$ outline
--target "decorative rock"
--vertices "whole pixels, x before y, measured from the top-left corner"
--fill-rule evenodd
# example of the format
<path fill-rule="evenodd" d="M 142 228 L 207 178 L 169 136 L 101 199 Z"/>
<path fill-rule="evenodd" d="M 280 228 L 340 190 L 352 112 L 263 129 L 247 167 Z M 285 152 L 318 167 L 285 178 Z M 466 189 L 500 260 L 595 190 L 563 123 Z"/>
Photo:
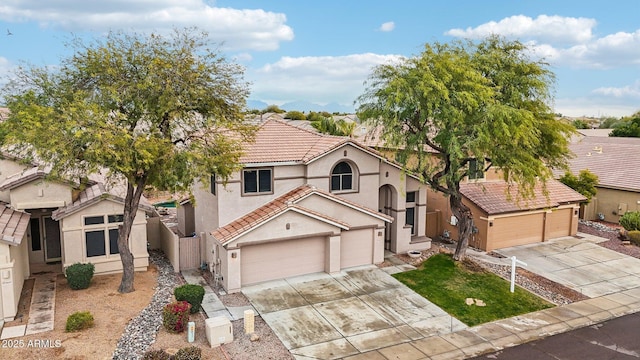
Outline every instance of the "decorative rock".
<path fill-rule="evenodd" d="M 116 349 L 113 354 L 113 360 L 124 359 L 136 359 L 141 358 L 144 353 L 155 340 L 158 331 L 162 324 L 162 308 L 171 301 L 173 296 L 173 289 L 179 284 L 178 275 L 175 273 L 172 265 L 161 251 L 151 250 L 149 253 L 149 262 L 157 266 L 158 272 L 157 287 L 149 305 L 143 309 L 140 314 L 129 322 L 117 344 Z"/>
<path fill-rule="evenodd" d="M 258 335 L 254 333 L 252 334 L 251 335 L 250 340 L 251 342 L 255 342 L 259 340 L 260 339 Z"/>
<path fill-rule="evenodd" d="M 474 299 L 472 298 L 466 298 L 465 301 L 466 305 L 470 305 L 469 306 L 474 304 Z"/>
<path fill-rule="evenodd" d="M 475 301 L 475 305 L 481 307 L 485 307 L 486 305 L 483 300 L 478 299 L 474 299 Z"/>
<path fill-rule="evenodd" d="M 627 240 L 625 241 L 621 241 L 621 244 L 624 245 L 631 245 L 631 242 Z"/>

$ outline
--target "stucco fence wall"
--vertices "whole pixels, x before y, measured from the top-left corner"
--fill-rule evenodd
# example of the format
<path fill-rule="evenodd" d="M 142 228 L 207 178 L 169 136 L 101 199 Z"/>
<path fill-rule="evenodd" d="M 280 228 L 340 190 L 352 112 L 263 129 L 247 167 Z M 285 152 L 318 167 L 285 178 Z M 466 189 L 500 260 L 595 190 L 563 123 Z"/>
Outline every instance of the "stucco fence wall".
<path fill-rule="evenodd" d="M 179 238 L 166 224 L 161 221 L 159 217 L 152 217 L 147 219 L 147 234 L 150 249 L 158 249 L 162 250 L 169 261 L 173 266 L 175 272 L 180 272 L 180 266 Z"/>

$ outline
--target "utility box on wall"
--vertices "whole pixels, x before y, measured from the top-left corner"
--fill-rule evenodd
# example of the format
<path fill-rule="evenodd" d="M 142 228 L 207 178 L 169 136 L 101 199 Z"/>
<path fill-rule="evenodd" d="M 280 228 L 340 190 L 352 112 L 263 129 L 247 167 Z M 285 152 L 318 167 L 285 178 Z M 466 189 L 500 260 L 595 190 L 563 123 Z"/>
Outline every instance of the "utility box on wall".
<path fill-rule="evenodd" d="M 227 317 L 223 316 L 210 318 L 205 320 L 205 331 L 207 339 L 211 347 L 215 347 L 219 346 L 223 344 L 231 343 L 233 340 L 233 332 L 232 325 L 230 321 Z"/>

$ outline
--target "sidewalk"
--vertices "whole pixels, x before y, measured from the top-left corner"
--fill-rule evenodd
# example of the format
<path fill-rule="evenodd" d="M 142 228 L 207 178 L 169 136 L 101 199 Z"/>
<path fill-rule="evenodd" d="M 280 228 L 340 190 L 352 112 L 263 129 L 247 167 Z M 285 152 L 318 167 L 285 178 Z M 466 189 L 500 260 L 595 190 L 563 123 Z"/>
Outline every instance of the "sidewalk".
<path fill-rule="evenodd" d="M 409 360 L 428 359 L 432 360 L 463 359 L 479 355 L 483 353 L 492 352 L 552 335 L 569 331 L 640 311 L 640 287 L 616 293 L 603 296 L 505 319 L 483 324 L 463 330 L 443 335 L 430 337 L 384 348 L 343 359 L 348 360 L 383 360 L 388 359 Z"/>

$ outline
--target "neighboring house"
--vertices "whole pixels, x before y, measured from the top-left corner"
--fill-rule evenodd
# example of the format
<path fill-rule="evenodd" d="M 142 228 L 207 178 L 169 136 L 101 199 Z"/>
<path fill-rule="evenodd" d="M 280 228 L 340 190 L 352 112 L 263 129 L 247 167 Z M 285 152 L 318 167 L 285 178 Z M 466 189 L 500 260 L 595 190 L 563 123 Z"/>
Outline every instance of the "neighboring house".
<path fill-rule="evenodd" d="M 543 242 L 553 238 L 576 235 L 577 231 L 579 203 L 587 199 L 558 181 L 551 178 L 546 185 L 546 196 L 539 185 L 535 190 L 535 196 L 528 200 L 517 200 L 518 187 L 514 185 L 510 187 L 505 181 L 497 179 L 482 181 L 469 181 L 461 184 L 460 190 L 463 196 L 463 203 L 471 209 L 477 231 L 473 233 L 468 245 L 486 251 L 520 245 Z M 442 228 L 450 233 L 452 238 L 457 239 L 456 219 L 452 215 L 448 199 L 441 194 L 430 191 L 428 198 L 428 211 L 442 211 Z"/>
<path fill-rule="evenodd" d="M 548 197 L 544 195 L 541 188 L 536 189 L 536 197 L 528 201 L 517 201 L 517 187 L 513 186 L 510 190 L 506 182 L 502 180 L 499 171 L 491 170 L 485 173 L 472 162 L 469 165 L 475 168 L 470 171 L 472 178 L 463 180 L 460 191 L 463 196 L 463 203 L 471 208 L 477 230 L 470 240 L 470 246 L 487 251 L 505 247 L 540 242 L 556 237 L 573 235 L 577 233 L 579 203 L 586 200 L 583 196 L 555 180 L 551 180 L 547 183 Z M 447 233 L 452 239 L 458 239 L 457 220 L 452 215 L 448 197 L 429 188 L 427 194 L 426 236 L 433 238 Z M 355 137 L 360 138 L 368 145 L 375 148 L 392 157 L 395 151 L 386 147 L 381 137 L 382 128 L 369 129 L 362 125 Z M 435 157 L 436 152 L 432 150 Z"/>
<path fill-rule="evenodd" d="M 331 136 L 293 126 L 283 121 L 269 118 L 260 125 L 254 143 L 247 144 L 241 160 L 242 170 L 236 173 L 224 184 L 213 175 L 210 188 L 194 187 L 195 206 L 182 212 L 194 222 L 180 227 L 186 232 L 192 229 L 206 240 L 207 255 L 202 260 L 207 262 L 228 292 L 239 291 L 243 286 L 285 277 L 317 272 L 336 272 L 349 267 L 383 262 L 385 250 L 397 253 L 430 248 L 430 240 L 425 236 L 426 188 L 416 179 L 404 173 L 398 165 L 387 160 L 376 151 L 350 138 Z"/>
<path fill-rule="evenodd" d="M 597 194 L 592 199 L 590 203 L 581 209 L 581 217 L 587 220 L 603 219 L 610 222 L 617 223 L 622 215 L 628 211 L 640 211 L 640 138 L 607 137 L 593 136 L 575 137 L 570 145 L 570 149 L 574 153 L 575 157 L 569 160 L 570 171 L 577 176 L 580 171 L 586 169 L 598 176 Z M 564 174 L 560 170 L 555 173 L 558 178 Z"/>
<path fill-rule="evenodd" d="M 24 280 L 29 277 L 32 269 L 45 264 L 59 264 L 61 272 L 65 267 L 78 262 L 95 264 L 95 274 L 104 274 L 122 271 L 122 267 L 117 245 L 118 226 L 122 223 L 124 189 L 116 188 L 107 189 L 103 183 L 93 181 L 85 188 L 71 182 L 49 180 L 44 170 L 37 166 L 23 164 L 8 154 L 0 153 L 0 275 L 2 282 L 0 319 L 12 320 L 15 315 Z M 145 271 L 148 265 L 146 216 L 155 210 L 143 201 L 135 219 L 130 238 L 130 247 L 134 257 L 135 271 Z"/>

